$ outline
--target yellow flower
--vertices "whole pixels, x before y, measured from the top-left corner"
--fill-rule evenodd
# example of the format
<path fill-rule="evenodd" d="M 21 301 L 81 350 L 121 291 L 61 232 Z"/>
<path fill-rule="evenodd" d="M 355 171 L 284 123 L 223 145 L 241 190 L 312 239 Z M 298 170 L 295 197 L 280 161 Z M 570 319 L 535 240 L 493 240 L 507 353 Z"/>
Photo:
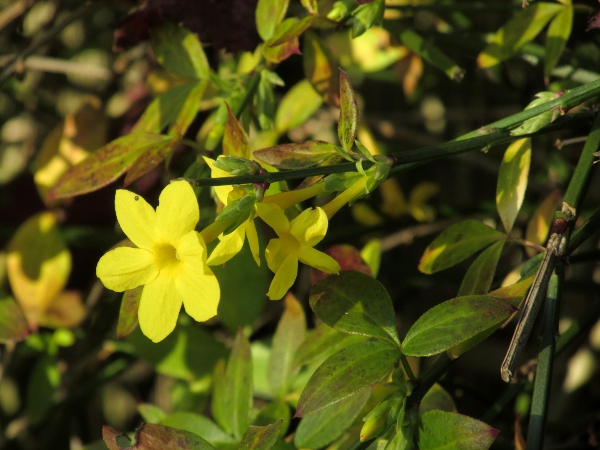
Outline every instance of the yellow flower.
<path fill-rule="evenodd" d="M 328 255 L 313 248 L 317 244 L 323 239 L 327 232 L 328 222 L 325 212 L 320 208 L 306 210 L 290 222 L 280 208 L 273 204 L 262 203 L 257 205 L 257 210 L 260 217 L 277 233 L 278 237 L 270 241 L 265 252 L 266 259 L 268 266 L 275 274 L 267 294 L 271 300 L 276 300 L 282 298 L 293 284 L 297 275 L 299 261 L 327 273 L 339 273 L 340 265 Z"/>
<path fill-rule="evenodd" d="M 162 191 L 156 211 L 141 197 L 127 190 L 117 190 L 115 200 L 115 208 L 118 221 L 125 234 L 138 248 L 120 247 L 107 252 L 98 262 L 96 274 L 108 289 L 120 292 L 144 285 L 138 313 L 141 331 L 154 342 L 159 342 L 172 332 L 176 324 L 182 303 L 187 313 L 197 321 L 205 321 L 216 315 L 220 296 L 219 284 L 206 262 L 206 246 L 200 235 L 194 229 L 199 220 L 199 209 L 196 197 L 190 185 L 184 181 L 177 181 L 170 184 Z"/>

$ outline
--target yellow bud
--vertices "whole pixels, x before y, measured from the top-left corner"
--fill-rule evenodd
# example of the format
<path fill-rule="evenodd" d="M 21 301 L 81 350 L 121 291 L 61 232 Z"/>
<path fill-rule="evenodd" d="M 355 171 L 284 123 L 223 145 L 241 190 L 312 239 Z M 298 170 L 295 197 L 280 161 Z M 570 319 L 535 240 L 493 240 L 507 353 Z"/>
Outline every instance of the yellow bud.
<path fill-rule="evenodd" d="M 379 436 L 385 428 L 386 418 L 385 419 L 386 414 L 368 419 L 363 425 L 361 429 L 359 438 L 361 442 L 364 442 L 370 440 Z"/>

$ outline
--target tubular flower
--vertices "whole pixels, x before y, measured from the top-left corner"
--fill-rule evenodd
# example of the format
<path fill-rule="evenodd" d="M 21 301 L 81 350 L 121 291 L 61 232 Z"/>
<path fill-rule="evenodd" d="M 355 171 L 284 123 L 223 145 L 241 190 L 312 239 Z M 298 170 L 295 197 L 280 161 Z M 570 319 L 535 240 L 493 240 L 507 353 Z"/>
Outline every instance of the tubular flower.
<path fill-rule="evenodd" d="M 270 241 L 265 252 L 266 260 L 269 268 L 275 274 L 267 294 L 270 299 L 275 300 L 282 298 L 293 284 L 297 275 L 299 260 L 305 264 L 327 273 L 339 273 L 340 265 L 328 255 L 313 248 L 317 244 L 323 239 L 326 234 L 328 226 L 328 219 L 323 209 L 319 208 L 305 210 L 298 216 L 290 222 L 280 208 L 273 204 L 262 203 L 257 205 L 258 215 L 277 233 L 278 237 Z"/>
<path fill-rule="evenodd" d="M 156 211 L 141 197 L 127 190 L 117 190 L 115 198 L 115 208 L 118 221 L 123 231 L 137 248 L 120 247 L 107 252 L 98 263 L 96 271 L 98 277 L 107 288 L 119 292 L 143 286 L 138 313 L 139 324 L 143 333 L 154 342 L 159 342 L 172 332 L 176 324 L 182 303 L 187 313 L 197 321 L 205 321 L 216 315 L 220 296 L 220 289 L 217 279 L 207 265 L 206 246 L 200 235 L 194 229 L 199 220 L 199 209 L 196 197 L 190 185 L 184 181 L 176 181 L 165 187 L 160 196 Z"/>

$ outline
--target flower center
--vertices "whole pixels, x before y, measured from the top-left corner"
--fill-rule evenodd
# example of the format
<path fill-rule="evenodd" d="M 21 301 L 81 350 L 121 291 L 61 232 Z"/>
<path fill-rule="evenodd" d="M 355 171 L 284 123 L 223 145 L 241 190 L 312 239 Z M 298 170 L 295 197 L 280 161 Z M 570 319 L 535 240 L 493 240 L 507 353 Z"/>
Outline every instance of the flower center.
<path fill-rule="evenodd" d="M 180 259 L 176 249 L 173 245 L 169 244 L 161 244 L 156 246 L 154 252 L 156 264 L 159 266 L 159 270 L 171 268 L 179 263 Z"/>

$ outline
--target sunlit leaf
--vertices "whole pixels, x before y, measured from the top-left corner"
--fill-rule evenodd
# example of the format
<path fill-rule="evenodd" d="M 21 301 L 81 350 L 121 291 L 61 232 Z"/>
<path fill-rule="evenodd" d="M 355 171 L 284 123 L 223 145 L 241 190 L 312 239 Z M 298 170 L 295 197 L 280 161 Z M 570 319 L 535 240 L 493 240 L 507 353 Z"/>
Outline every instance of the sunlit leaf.
<path fill-rule="evenodd" d="M 75 291 L 63 291 L 53 298 L 44 312 L 39 316 L 38 325 L 49 328 L 71 328 L 80 324 L 85 317 L 86 310 L 80 293 Z"/>
<path fill-rule="evenodd" d="M 498 177 L 496 196 L 496 203 L 499 215 L 507 233 L 511 232 L 518 213 L 522 205 L 527 187 L 531 157 L 531 138 L 525 138 L 514 141 L 505 152 Z"/>
<path fill-rule="evenodd" d="M 208 442 L 197 435 L 188 431 L 179 430 L 162 425 L 154 424 L 142 424 L 135 432 L 134 437 L 134 441 L 131 446 L 121 447 L 118 443 L 118 438 L 126 435 L 117 431 L 113 428 L 109 426 L 103 426 L 102 433 L 104 441 L 110 450 L 163 450 L 167 449 L 178 450 L 213 450 L 214 448 Z"/>
<path fill-rule="evenodd" d="M 337 67 L 328 49 L 314 32 L 306 32 L 304 36 L 302 51 L 303 55 L 303 64 L 305 76 L 317 93 L 328 103 L 334 105 L 339 104 L 339 79 Z"/>
<path fill-rule="evenodd" d="M 204 439 L 216 448 L 221 450 L 230 449 L 237 449 L 238 443 L 233 437 L 226 433 L 221 429 L 212 421 L 208 418 L 200 414 L 184 411 L 176 411 L 160 419 L 159 423 L 163 425 L 181 430 L 188 431 L 198 435 Z"/>
<path fill-rule="evenodd" d="M 402 344 L 402 350 L 404 354 L 412 356 L 430 356 L 444 351 L 472 337 L 481 332 L 498 325 L 505 321 L 514 310 L 506 301 L 489 295 L 475 295 L 455 298 L 442 303 L 430 309 L 417 320 L 409 330 Z"/>
<path fill-rule="evenodd" d="M 199 82 L 193 83 L 191 89 L 174 121 L 167 134 L 175 138 L 179 139 L 183 137 L 197 115 L 200 109 L 201 101 L 209 83 L 207 79 Z"/>
<path fill-rule="evenodd" d="M 142 403 L 137 405 L 137 410 L 140 415 L 146 423 L 158 423 L 166 417 L 166 413 L 162 409 L 155 405 L 150 403 Z"/>
<path fill-rule="evenodd" d="M 458 292 L 458 296 L 487 294 L 492 283 L 498 261 L 506 240 L 500 240 L 483 251 L 472 263 L 464 277 Z"/>
<path fill-rule="evenodd" d="M 31 327 L 35 330 L 41 318 L 64 287 L 71 271 L 71 255 L 56 224 L 56 216 L 50 212 L 43 212 L 32 217 L 22 224 L 9 243 L 6 261 L 8 278 L 14 295 L 21 307 Z"/>
<path fill-rule="evenodd" d="M 319 411 L 309 415 L 304 416 L 299 425 L 294 436 L 294 444 L 299 448 L 321 448 L 325 447 L 340 437 L 353 422 L 357 417 L 366 403 L 370 395 L 370 390 L 368 389 L 354 394 Z"/>
<path fill-rule="evenodd" d="M 505 234 L 494 229 L 476 220 L 468 220 L 453 225 L 441 233 L 426 249 L 421 259 L 419 266 L 420 271 L 427 274 L 431 274 L 453 266 L 457 264 L 483 248 L 493 243 L 506 238 Z"/>
<path fill-rule="evenodd" d="M 173 152 L 173 148 L 176 143 L 176 139 L 161 145 L 154 146 L 141 153 L 141 155 L 136 159 L 128 170 L 122 186 L 126 187 L 139 178 L 149 172 L 160 164 Z"/>
<path fill-rule="evenodd" d="M 492 444 L 500 431 L 478 420 L 459 414 L 441 411 L 429 411 L 421 416 L 421 424 L 420 431 L 418 435 L 418 448 L 421 450 L 439 450 L 452 448 L 456 449 L 483 450 L 488 449 Z"/>
<path fill-rule="evenodd" d="M 305 79 L 293 86 L 284 96 L 279 103 L 275 117 L 275 126 L 278 133 L 282 134 L 305 123 L 322 105 L 323 100 L 311 85 L 308 80 Z"/>
<path fill-rule="evenodd" d="M 358 119 L 358 106 L 356 97 L 348 76 L 344 71 L 340 69 L 340 115 L 338 127 L 338 137 L 342 148 L 346 151 L 350 150 L 353 146 L 357 131 Z"/>
<path fill-rule="evenodd" d="M 272 37 L 275 31 L 275 29 L 283 20 L 287 11 L 289 0 L 259 0 L 256 9 L 256 24 L 258 32 L 261 38 L 266 41 Z"/>
<path fill-rule="evenodd" d="M 393 306 L 388 293 L 383 285 L 368 275 L 354 271 L 344 271 L 337 275 L 330 276 L 312 288 L 310 298 L 310 306 L 318 317 L 330 326 L 340 331 L 382 339 L 397 345 L 399 341 L 395 327 L 395 316 Z"/>
<path fill-rule="evenodd" d="M 390 343 L 376 340 L 367 340 L 369 341 L 355 343 L 344 348 L 330 357 L 318 368 L 309 381 L 301 395 L 296 412 L 296 417 L 312 414 L 324 408 L 348 397 L 353 394 L 369 387 L 383 378 L 390 372 L 400 356 L 400 352 L 397 347 L 390 345 Z"/>
<path fill-rule="evenodd" d="M 282 421 L 281 419 L 272 424 L 264 426 L 250 426 L 247 430 L 243 437 L 239 447 L 240 449 L 257 450 L 267 450 L 272 448 L 276 442 L 282 430 Z"/>
<path fill-rule="evenodd" d="M 464 76 L 465 72 L 458 64 L 445 54 L 438 47 L 422 38 L 423 37 L 408 28 L 400 33 L 399 37 L 403 44 L 405 45 L 427 62 L 441 70 L 445 73 L 447 77 L 454 81 L 461 81 Z"/>
<path fill-rule="evenodd" d="M 570 36 L 573 24 L 573 7 L 569 1 L 557 15 L 551 21 L 546 34 L 546 40 L 545 44 L 546 52 L 544 63 L 544 75 L 547 81 L 549 79 L 564 50 L 566 43 Z"/>
<path fill-rule="evenodd" d="M 502 27 L 498 30 L 487 47 L 480 53 L 477 59 L 477 63 L 480 68 L 489 68 L 513 56 L 521 47 L 535 38 L 546 25 L 564 6 L 558 3 L 541 2 L 537 2 L 524 9 L 517 11 L 509 21 Z"/>
<path fill-rule="evenodd" d="M 5 343 L 9 341 L 19 342 L 26 338 L 29 333 L 27 321 L 20 307 L 13 298 L 0 292 L 0 343 Z"/>
<path fill-rule="evenodd" d="M 333 158 L 337 158 L 337 152 L 335 149 L 335 145 L 328 142 L 315 140 L 309 140 L 304 142 L 298 143 L 281 144 L 268 148 L 255 151 L 254 156 L 259 160 L 279 169 L 299 169 L 317 166 Z"/>
<path fill-rule="evenodd" d="M 293 373 L 292 365 L 296 352 L 303 341 L 306 329 L 306 320 L 302 306 L 292 294 L 288 294 L 285 298 L 285 310 L 279 322 L 273 338 L 271 355 L 270 359 L 268 376 L 272 392 L 276 397 L 281 398 L 287 393 Z"/>
<path fill-rule="evenodd" d="M 129 335 L 138 325 L 138 314 L 139 304 L 144 286 L 140 286 L 134 289 L 125 291 L 122 298 L 117 326 L 117 338 L 121 339 Z"/>
<path fill-rule="evenodd" d="M 251 155 L 248 154 L 248 137 L 244 129 L 231 110 L 228 104 L 226 104 L 228 116 L 227 122 L 225 128 L 225 132 L 223 136 L 223 155 L 228 156 L 238 156 L 243 158 L 247 158 Z"/>
<path fill-rule="evenodd" d="M 90 156 L 66 172 L 48 195 L 49 199 L 75 196 L 100 189 L 115 180 L 134 164 L 141 155 L 146 152 L 159 152 L 171 146 L 172 137 L 148 133 L 132 133 L 116 139 L 95 152 Z"/>
<path fill-rule="evenodd" d="M 152 33 L 151 44 L 157 61 L 167 70 L 185 78 L 205 79 L 209 77 L 210 68 L 201 44 L 196 35 L 184 28 L 169 22 L 165 22 Z"/>
<path fill-rule="evenodd" d="M 301 34 L 309 28 L 314 20 L 314 16 L 307 16 L 301 19 L 293 17 L 284 20 L 282 23 L 278 25 L 273 36 L 269 40 L 265 41 L 265 45 L 269 47 L 275 47 L 277 46 L 298 38 Z"/>
<path fill-rule="evenodd" d="M 535 244 L 543 245 L 547 239 L 551 223 L 559 203 L 560 193 L 558 189 L 556 189 L 541 203 L 528 221 L 525 236 L 526 240 Z M 529 257 L 531 257 L 537 254 L 538 252 L 532 248 L 526 247 L 525 249 Z"/>

